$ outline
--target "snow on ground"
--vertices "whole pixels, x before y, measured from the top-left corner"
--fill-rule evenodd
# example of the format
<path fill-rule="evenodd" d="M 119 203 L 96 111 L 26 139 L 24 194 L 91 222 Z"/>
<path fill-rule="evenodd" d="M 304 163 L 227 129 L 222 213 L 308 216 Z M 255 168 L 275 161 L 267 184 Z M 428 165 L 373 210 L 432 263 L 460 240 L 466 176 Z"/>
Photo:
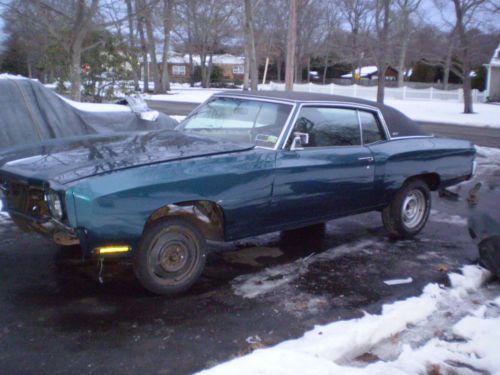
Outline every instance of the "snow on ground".
<path fill-rule="evenodd" d="M 473 103 L 475 114 L 463 114 L 463 104 L 459 102 L 436 100 L 432 101 L 428 100 L 420 100 L 416 101 L 406 100 L 387 99 L 386 104 L 399 110 L 415 121 L 477 126 L 484 126 L 500 128 L 500 105 L 495 104 L 477 103 Z M 217 92 L 224 91 L 229 93 L 233 90 L 225 90 L 193 88 L 187 89 L 182 87 L 177 89 L 173 89 L 169 94 L 157 95 L 147 95 L 146 99 L 151 100 L 180 102 L 201 103 Z"/>
<path fill-rule="evenodd" d="M 212 95 L 218 92 L 224 91 L 225 90 L 215 89 L 184 88 L 175 90 L 177 89 L 172 90 L 167 94 L 154 94 L 152 95 L 144 94 L 144 99 L 149 100 L 175 102 L 201 103 L 208 99 Z"/>
<path fill-rule="evenodd" d="M 317 327 L 297 339 L 286 341 L 270 348 L 257 350 L 250 354 L 230 361 L 200 373 L 204 375 L 249 374 L 273 375 L 314 374 L 413 374 L 428 373 L 433 369 L 437 373 L 472 373 L 471 369 L 492 373 L 500 373 L 500 360 L 496 354 L 500 340 L 500 289 L 498 284 L 484 285 L 489 276 L 489 272 L 477 266 L 464 266 L 461 274 L 453 273 L 449 275 L 451 287 L 434 284 L 427 285 L 420 296 L 398 301 L 383 306 L 381 314 L 377 315 L 366 314 L 362 318 L 340 321 Z"/>
<path fill-rule="evenodd" d="M 429 218 L 430 221 L 436 222 L 447 223 L 462 226 L 467 226 L 467 219 L 461 216 L 453 214 L 450 214 L 433 209 L 432 208 Z"/>
<path fill-rule="evenodd" d="M 420 101 L 401 100 L 393 99 L 387 99 L 384 103 L 399 110 L 415 121 L 476 126 L 483 126 L 500 128 L 500 105 L 496 104 L 478 103 L 473 103 L 474 114 L 463 114 L 463 103 L 458 102 L 437 100 L 433 101 L 424 100 Z"/>

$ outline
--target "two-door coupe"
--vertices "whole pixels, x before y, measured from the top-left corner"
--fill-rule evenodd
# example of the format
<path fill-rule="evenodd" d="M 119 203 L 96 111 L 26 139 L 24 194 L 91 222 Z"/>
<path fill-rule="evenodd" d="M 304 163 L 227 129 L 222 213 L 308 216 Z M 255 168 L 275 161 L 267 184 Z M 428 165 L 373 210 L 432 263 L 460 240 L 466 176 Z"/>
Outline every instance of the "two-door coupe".
<path fill-rule="evenodd" d="M 293 92 L 226 93 L 215 95 L 196 109 L 173 131 L 162 131 L 91 136 L 47 142 L 34 146 L 15 149 L 0 156 L 0 184 L 6 209 L 20 227 L 49 234 L 60 244 L 80 244 L 85 255 L 100 257 L 132 256 L 136 275 L 143 286 L 155 293 L 170 294 L 185 290 L 195 282 L 204 269 L 207 240 L 229 241 L 273 231 L 290 230 L 344 216 L 377 210 L 381 211 L 384 225 L 391 235 L 410 239 L 423 228 L 429 216 L 431 203 L 430 192 L 470 178 L 474 172 L 475 149 L 469 142 L 439 138 L 423 133 L 413 121 L 390 107 L 352 98 Z"/>

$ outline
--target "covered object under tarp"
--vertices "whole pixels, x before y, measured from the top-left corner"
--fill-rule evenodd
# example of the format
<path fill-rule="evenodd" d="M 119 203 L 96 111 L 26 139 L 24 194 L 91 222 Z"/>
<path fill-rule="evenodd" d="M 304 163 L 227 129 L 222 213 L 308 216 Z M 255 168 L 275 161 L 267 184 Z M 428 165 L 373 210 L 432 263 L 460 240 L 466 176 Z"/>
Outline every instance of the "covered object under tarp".
<path fill-rule="evenodd" d="M 4 77 L 0 76 L 0 149 L 36 143 L 44 140 L 82 135 L 114 132 L 171 129 L 176 125 L 177 121 L 163 114 L 159 114 L 155 121 L 147 121 L 142 119 L 127 106 L 111 105 L 87 104 L 86 110 L 78 109 L 72 104 L 38 82 L 29 79 Z M 82 102 L 74 105 L 85 106 Z"/>

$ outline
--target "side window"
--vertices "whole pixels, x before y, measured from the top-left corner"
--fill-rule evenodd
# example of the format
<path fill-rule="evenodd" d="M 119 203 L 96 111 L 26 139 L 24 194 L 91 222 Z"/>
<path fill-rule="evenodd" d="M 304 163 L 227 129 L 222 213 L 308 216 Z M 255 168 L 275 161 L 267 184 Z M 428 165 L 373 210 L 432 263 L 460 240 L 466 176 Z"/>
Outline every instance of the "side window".
<path fill-rule="evenodd" d="M 370 112 L 363 111 L 359 111 L 359 113 L 363 135 L 363 140 L 364 144 L 369 144 L 374 143 L 381 140 L 385 140 L 384 133 L 379 122 L 374 114 Z"/>
<path fill-rule="evenodd" d="M 356 110 L 342 108 L 324 107 L 303 107 L 294 128 L 294 132 L 300 132 L 309 134 L 309 143 L 302 147 L 322 147 L 345 146 L 360 145 L 361 143 L 359 124 Z"/>

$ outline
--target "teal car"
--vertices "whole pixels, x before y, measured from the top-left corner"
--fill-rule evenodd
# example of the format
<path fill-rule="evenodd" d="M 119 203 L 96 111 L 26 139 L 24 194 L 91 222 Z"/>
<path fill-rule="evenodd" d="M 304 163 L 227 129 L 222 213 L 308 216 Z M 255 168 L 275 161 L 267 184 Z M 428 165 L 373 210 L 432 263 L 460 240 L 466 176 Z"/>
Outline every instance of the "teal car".
<path fill-rule="evenodd" d="M 3 205 L 17 225 L 26 230 L 40 232 L 50 236 L 60 245 L 80 245 L 85 257 L 132 257 L 136 276 L 144 287 L 157 294 L 174 294 L 185 290 L 197 280 L 205 265 L 207 241 L 230 241 L 269 232 L 291 230 L 345 216 L 380 210 L 384 227 L 392 237 L 411 238 L 422 230 L 430 213 L 432 191 L 469 179 L 474 173 L 475 148 L 469 142 L 438 138 L 426 134 L 411 120 L 393 108 L 368 101 L 320 94 L 275 92 L 231 93 L 215 94 L 196 109 L 174 130 L 126 133 L 68 138 L 0 152 L 0 183 Z"/>

